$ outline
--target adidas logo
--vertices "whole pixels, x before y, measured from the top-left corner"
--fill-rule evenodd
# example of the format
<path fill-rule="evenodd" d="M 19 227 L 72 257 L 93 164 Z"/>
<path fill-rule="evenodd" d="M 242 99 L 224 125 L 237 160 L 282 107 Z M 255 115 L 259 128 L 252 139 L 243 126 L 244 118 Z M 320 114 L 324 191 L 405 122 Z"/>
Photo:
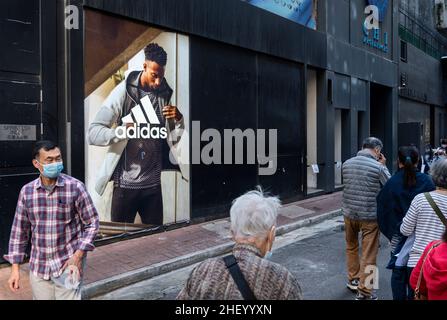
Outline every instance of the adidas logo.
<path fill-rule="evenodd" d="M 122 122 L 125 124 L 126 123 L 150 124 L 155 124 L 159 125 L 160 123 L 152 104 L 148 96 L 144 96 L 140 101 L 141 101 L 142 106 L 138 105 L 132 108 L 130 114 L 122 118 Z"/>
<path fill-rule="evenodd" d="M 141 99 L 141 106 L 139 104 L 132 108 L 129 114 L 122 118 L 123 125 L 115 129 L 116 135 L 119 139 L 167 139 L 167 129 L 164 127 L 152 127 L 149 125 L 160 125 L 160 122 L 152 104 L 148 96 L 146 96 Z M 134 126 L 127 126 L 130 122 Z"/>

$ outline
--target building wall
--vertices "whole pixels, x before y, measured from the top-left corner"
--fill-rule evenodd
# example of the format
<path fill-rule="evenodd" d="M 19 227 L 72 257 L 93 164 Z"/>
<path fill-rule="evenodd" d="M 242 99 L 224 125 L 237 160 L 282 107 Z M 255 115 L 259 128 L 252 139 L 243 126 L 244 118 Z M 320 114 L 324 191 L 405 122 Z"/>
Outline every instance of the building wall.
<path fill-rule="evenodd" d="M 399 100 L 399 124 L 412 123 L 418 123 L 422 125 L 421 130 L 421 135 L 417 141 L 412 142 L 421 150 L 428 144 L 432 144 L 431 129 L 432 124 L 431 121 L 431 112 L 430 105 L 425 104 L 412 100 L 406 99 L 401 97 Z M 403 145 L 403 141 L 399 141 L 399 145 Z M 409 137 L 409 135 L 405 135 L 405 132 L 402 132 L 403 135 Z M 404 141 L 409 141 L 405 139 Z"/>
<path fill-rule="evenodd" d="M 399 63 L 399 73 L 401 77 L 404 75 L 406 76 L 406 83 L 405 90 L 401 90 L 401 95 L 404 97 L 419 101 L 423 103 L 441 106 L 443 106 L 443 79 L 441 62 L 419 49 L 408 43 L 407 46 L 407 62 L 401 61 Z M 399 86 L 403 86 L 401 82 Z"/>
<path fill-rule="evenodd" d="M 0 55 L 0 106 L 2 113 L 0 121 L 0 262 L 3 262 L 3 254 L 7 253 L 10 232 L 20 191 L 23 186 L 38 177 L 38 171 L 33 167 L 31 153 L 35 140 L 50 139 L 61 144 L 63 150 L 63 141 L 59 141 L 60 136 L 58 119 L 61 115 L 57 110 L 56 47 L 56 33 L 54 27 L 56 20 L 56 6 L 54 2 L 50 2 L 35 0 L 18 0 L 16 1 L 1 1 L 0 6 L 0 37 L 2 41 L 2 49 Z"/>
<path fill-rule="evenodd" d="M 435 29 L 435 21 L 433 11 L 434 13 L 434 0 L 400 0 L 400 5 L 406 10 L 420 17 L 420 19 L 425 24 L 431 28 Z"/>
<path fill-rule="evenodd" d="M 320 173 L 315 177 L 304 173 L 305 178 L 301 179 L 306 186 L 313 186 L 314 182 L 306 183 L 307 178 L 317 183 L 317 188 L 329 193 L 334 190 L 336 169 L 334 132 L 335 109 L 343 109 L 341 158 L 344 160 L 355 154 L 363 138 L 369 135 L 371 126 L 370 111 L 370 83 L 378 84 L 392 91 L 392 95 L 384 97 L 389 105 L 388 115 L 390 119 L 383 133 L 388 143 L 388 150 L 397 149 L 398 102 L 397 98 L 399 53 L 398 48 L 397 16 L 398 0 L 390 1 L 386 18 L 381 24 L 381 40 L 385 32 L 388 34 L 388 52 L 382 52 L 363 43 L 363 23 L 366 16 L 364 12 L 367 2 L 360 0 L 318 1 L 318 31 L 312 30 L 238 0 L 212 1 L 194 0 L 181 2 L 168 0 L 162 2 L 135 0 L 131 2 L 120 0 L 101 1 L 97 0 L 85 0 L 84 4 L 89 7 L 139 20 L 154 25 L 165 27 L 192 36 L 238 48 L 235 52 L 242 59 L 247 49 L 258 55 L 267 54 L 275 59 L 303 64 L 306 69 L 317 68 L 316 102 L 317 116 L 316 140 L 318 145 L 322 143 L 327 149 L 317 148 L 316 161 L 320 166 Z M 216 201 L 222 204 L 236 194 L 243 191 L 236 188 L 235 192 L 226 192 L 225 201 Z M 290 166 L 285 164 L 297 156 L 284 155 L 284 170 Z M 294 193 L 283 189 L 282 193 L 286 198 Z M 303 145 L 310 143 L 303 135 Z M 198 193 L 197 199 L 203 198 L 204 194 Z M 394 163 L 393 156 L 389 156 L 390 163 Z M 202 204 L 202 209 L 211 204 Z M 196 197 L 193 189 L 191 197 Z M 255 179 L 251 183 L 256 183 Z"/>
<path fill-rule="evenodd" d="M 386 17 L 381 24 L 381 30 L 388 33 L 390 49 L 387 53 L 379 51 L 373 48 L 364 45 L 363 41 L 364 37 L 362 26 L 366 16 L 364 12 L 367 4 L 366 0 L 340 0 L 338 1 L 326 1 L 326 15 L 327 22 L 324 30 L 318 29 L 325 32 L 330 36 L 342 42 L 348 43 L 354 46 L 388 59 L 389 60 L 393 60 L 393 56 L 392 45 L 394 29 L 393 14 L 392 15 L 394 1 L 390 1 Z M 384 37 L 382 32 L 380 37 Z"/>
<path fill-rule="evenodd" d="M 432 147 L 437 147 L 441 137 L 445 136 L 445 106 L 444 79 L 441 61 L 431 56 L 410 43 L 406 43 L 406 59 L 400 59 L 399 64 L 399 123 L 403 123 L 416 122 L 423 126 L 421 142 L 420 143 L 421 149 L 426 144 L 432 144 Z M 401 0 L 402 14 L 406 14 L 410 15 L 418 20 L 419 25 L 430 32 L 435 36 L 439 36 L 435 28 L 433 12 L 434 1 L 405 0 Z"/>
<path fill-rule="evenodd" d="M 363 24 L 367 15 L 364 13 L 367 2 L 363 0 L 342 0 L 340 1 L 326 1 L 321 9 L 326 11 L 325 16 L 327 20 L 327 24 L 322 24 L 322 29 L 318 29 L 327 34 L 327 55 L 328 59 L 327 64 L 327 69 L 340 73 L 351 75 L 359 78 L 384 84 L 390 86 L 395 86 L 396 82 L 396 65 L 397 59 L 395 45 L 397 42 L 397 23 L 392 19 L 396 11 L 397 0 L 390 1 L 385 20 L 380 23 L 380 42 L 384 42 L 383 37 L 387 32 L 389 49 L 387 53 L 364 44 Z"/>
<path fill-rule="evenodd" d="M 395 163 L 399 115 L 398 89 L 400 72 L 408 73 L 408 86 L 420 91 L 428 97 L 419 103 L 434 105 L 435 141 L 446 132 L 439 62 L 408 45 L 408 64 L 399 63 L 398 0 L 390 0 L 387 16 L 381 24 L 381 41 L 385 32 L 388 34 L 389 52 L 382 52 L 363 43 L 363 25 L 366 0 L 342 0 L 318 1 L 317 30 L 310 29 L 239 0 L 130 0 L 71 0 L 81 9 L 90 8 L 172 30 L 193 40 L 184 45 L 191 49 L 190 66 L 192 79 L 189 97 L 176 97 L 191 102 L 191 119 L 205 120 L 206 126 L 222 128 L 226 126 L 280 128 L 278 173 L 271 177 L 259 177 L 256 166 L 222 168 L 191 167 L 191 215 L 195 218 L 212 217 L 221 212 L 225 214 L 233 198 L 260 183 L 272 186 L 271 191 L 288 200 L 304 197 L 304 185 L 330 192 L 335 191 L 335 184 L 342 183 L 336 163 L 339 159 L 344 160 L 355 154 L 363 139 L 378 128 L 386 144 L 390 164 Z M 40 34 L 21 32 L 28 45 L 35 45 L 16 53 L 3 49 L 0 61 L 0 82 L 23 81 L 30 85 L 30 100 L 33 104 L 38 91 L 43 88 L 43 137 L 59 140 L 66 148 L 68 168 L 74 176 L 84 180 L 85 162 L 77 160 L 84 157 L 84 110 L 79 107 L 84 101 L 83 68 L 83 29 L 69 31 L 70 37 L 64 39 L 64 31 L 58 32 L 58 48 L 50 46 L 56 43 L 55 26 L 61 27 L 63 23 L 63 2 L 58 0 L 59 12 L 46 1 L 17 1 L 13 1 L 21 14 L 33 16 L 34 22 L 39 20 Z M 5 231 L 9 228 L 18 188 L 25 183 L 22 175 L 13 182 L 10 178 L 11 174 L 19 177 L 18 172 L 29 174 L 34 170 L 27 164 L 20 168 L 0 168 L 0 181 L 11 193 L 1 192 L 8 211 L 0 211 Z M 42 66 L 32 63 L 25 74 L 23 64 L 10 63 L 25 53 L 34 50 L 42 54 Z M 409 6 L 414 8 L 431 24 L 430 3 L 425 1 L 408 0 Z M 315 162 L 321 167 L 317 176 L 306 174 L 306 148 L 309 163 Z M 282 85 L 282 95 L 276 95 L 268 85 L 276 81 Z M 412 102 L 401 100 L 402 111 L 418 107 Z M 3 152 L 17 152 L 17 147 L 8 150 L 3 144 Z M 19 59 L 25 64 L 38 58 L 36 53 L 31 60 Z M 2 31 L 8 40 L 8 29 L 3 27 Z M 8 95 L 9 103 L 17 97 Z M 28 161 L 24 156 L 19 161 Z"/>
<path fill-rule="evenodd" d="M 214 1 L 202 0 L 191 0 L 187 1 L 167 0 L 162 1 L 152 0 L 112 0 L 108 1 L 94 0 L 84 0 L 84 6 L 122 15 L 141 21 L 217 41 L 290 60 L 324 67 L 326 62 L 325 47 L 325 34 L 308 28 L 239 0 L 218 0 Z"/>
<path fill-rule="evenodd" d="M 238 195 L 260 183 L 270 187 L 270 191 L 280 195 L 283 199 L 302 198 L 305 173 L 302 165 L 305 145 L 305 126 L 296 123 L 304 123 L 305 106 L 304 81 L 304 63 L 325 67 L 325 38 L 323 34 L 296 24 L 240 1 L 203 1 L 194 0 L 185 2 L 171 1 L 131 1 L 100 1 L 84 1 L 87 6 L 136 19 L 150 24 L 169 28 L 191 36 L 191 104 L 192 120 L 200 120 L 204 130 L 208 127 L 221 129 L 227 128 L 278 128 L 278 166 L 275 176 L 257 176 L 257 166 L 202 166 L 192 165 L 191 183 L 192 217 L 199 218 L 225 212 L 229 203 Z M 248 76 L 248 83 L 236 85 Z M 238 97 L 238 87 L 244 88 Z M 234 117 L 228 118 L 234 108 Z M 182 12 L 178 17 L 175 12 Z M 291 92 L 296 96 L 291 99 Z M 269 54 L 270 58 L 262 54 Z"/>
<path fill-rule="evenodd" d="M 332 95 L 329 99 L 324 98 L 326 88 L 322 87 L 322 112 L 318 121 L 319 131 L 319 140 L 326 139 L 329 150 L 318 150 L 319 158 L 327 167 L 319 176 L 319 186 L 327 192 L 333 191 L 333 185 L 341 183 L 340 173 L 337 167 L 337 157 L 343 161 L 355 155 L 361 145 L 362 140 L 374 132 L 387 142 L 386 148 L 390 154 L 388 157 L 391 170 L 395 159 L 394 150 L 397 146 L 397 117 L 398 103 L 397 99 L 398 73 L 398 25 L 396 20 L 398 9 L 398 1 L 389 1 L 389 6 L 384 20 L 380 24 L 380 43 L 385 43 L 385 34 L 387 34 L 388 52 L 372 47 L 364 43 L 364 35 L 363 25 L 366 17 L 365 10 L 367 2 L 362 0 L 344 0 L 342 1 L 325 1 L 319 5 L 319 31 L 325 32 L 327 37 L 327 69 L 328 87 Z M 377 132 L 374 128 L 380 128 L 374 123 L 381 120 L 377 118 L 371 118 L 370 104 L 371 104 L 370 88 L 372 84 L 382 85 L 385 91 L 381 90 L 377 91 L 387 108 L 380 111 L 382 116 L 386 113 L 390 120 Z M 394 96 L 387 93 L 386 89 L 394 91 Z M 373 38 L 370 32 L 369 38 Z M 335 123 L 334 129 L 331 123 Z"/>

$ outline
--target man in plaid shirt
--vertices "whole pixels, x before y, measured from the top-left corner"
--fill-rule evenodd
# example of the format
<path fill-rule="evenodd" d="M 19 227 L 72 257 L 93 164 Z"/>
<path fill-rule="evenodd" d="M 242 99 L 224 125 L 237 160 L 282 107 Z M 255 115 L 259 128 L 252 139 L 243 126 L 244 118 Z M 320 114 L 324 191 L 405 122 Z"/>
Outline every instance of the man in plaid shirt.
<path fill-rule="evenodd" d="M 8 254 L 3 257 L 13 265 L 8 283 L 11 290 L 15 292 L 20 289 L 20 277 L 19 264 L 23 262 L 28 243 L 31 238 L 31 251 L 29 263 L 30 271 L 30 281 L 34 299 L 80 299 L 83 268 L 85 262 L 86 252 L 94 249 L 93 243 L 99 227 L 99 216 L 83 183 L 72 177 L 61 173 L 63 166 L 61 152 L 58 146 L 50 141 L 41 141 L 36 143 L 33 153 L 33 165 L 40 171 L 40 177 L 24 186 L 20 192 L 10 238 Z"/>

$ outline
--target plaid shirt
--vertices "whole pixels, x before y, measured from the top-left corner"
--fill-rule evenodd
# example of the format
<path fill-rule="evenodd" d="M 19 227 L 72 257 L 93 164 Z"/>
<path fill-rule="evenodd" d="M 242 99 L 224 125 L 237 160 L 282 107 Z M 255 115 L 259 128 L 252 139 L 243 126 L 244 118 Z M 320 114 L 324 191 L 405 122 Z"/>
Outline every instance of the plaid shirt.
<path fill-rule="evenodd" d="M 67 175 L 61 174 L 58 178 L 54 188 L 50 193 L 42 186 L 40 177 L 24 186 L 21 191 L 19 197 L 9 243 L 9 253 L 3 257 L 12 264 L 18 264 L 23 262 L 27 245 L 31 235 L 31 252 L 29 264 L 30 270 L 35 276 L 48 280 L 52 277 L 60 276 L 62 267 L 67 260 L 72 257 L 76 250 L 91 251 L 95 248 L 93 243 L 99 227 L 99 216 L 83 183 L 76 179 Z"/>

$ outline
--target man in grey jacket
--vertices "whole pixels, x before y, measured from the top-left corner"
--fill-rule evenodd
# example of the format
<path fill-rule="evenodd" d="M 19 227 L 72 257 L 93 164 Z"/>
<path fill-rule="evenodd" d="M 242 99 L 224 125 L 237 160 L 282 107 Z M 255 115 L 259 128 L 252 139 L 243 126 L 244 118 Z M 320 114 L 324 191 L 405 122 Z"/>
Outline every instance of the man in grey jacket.
<path fill-rule="evenodd" d="M 110 146 L 103 164 L 98 173 L 98 178 L 95 188 L 98 194 L 103 194 L 107 184 L 110 180 L 114 181 L 111 216 L 113 222 L 121 222 L 134 223 L 136 213 L 139 213 L 144 224 L 157 225 L 163 224 L 163 209 L 161 189 L 161 171 L 169 169 L 180 169 L 169 160 L 169 154 L 173 146 L 178 142 L 184 127 L 183 116 L 176 107 L 169 104 L 173 92 L 164 77 L 167 60 L 167 54 L 164 49 L 157 44 L 151 43 L 144 49 L 145 59 L 143 66 L 143 71 L 134 71 L 112 91 L 105 101 L 88 130 L 88 141 L 90 145 L 101 146 Z"/>
<path fill-rule="evenodd" d="M 383 145 L 379 139 L 370 136 L 363 143 L 363 149 L 354 157 L 348 160 L 343 164 L 342 173 L 344 186 L 342 207 L 345 223 L 346 251 L 348 274 L 348 288 L 357 292 L 356 300 L 376 300 L 377 296 L 372 292 L 373 286 L 369 281 L 365 283 L 366 278 L 374 278 L 376 270 L 376 259 L 378 251 L 380 234 L 377 221 L 377 212 L 376 197 L 382 187 L 391 176 L 386 166 L 386 158 L 381 152 Z M 361 258 L 359 261 L 359 244 L 358 237 L 361 233 L 362 247 Z"/>

